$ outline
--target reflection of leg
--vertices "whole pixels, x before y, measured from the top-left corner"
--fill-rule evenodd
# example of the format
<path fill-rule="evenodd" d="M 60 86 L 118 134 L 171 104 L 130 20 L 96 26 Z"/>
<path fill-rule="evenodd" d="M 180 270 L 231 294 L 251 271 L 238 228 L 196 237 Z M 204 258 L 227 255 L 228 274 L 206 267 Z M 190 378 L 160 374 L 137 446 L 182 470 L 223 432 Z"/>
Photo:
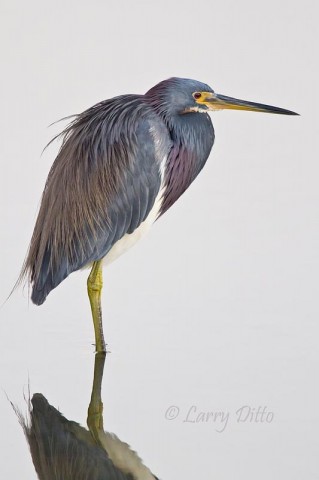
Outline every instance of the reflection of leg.
<path fill-rule="evenodd" d="M 96 443 L 100 445 L 100 433 L 104 431 L 103 428 L 103 404 L 101 398 L 101 390 L 103 375 L 104 366 L 106 354 L 103 352 L 99 353 L 96 353 L 95 358 L 94 373 L 94 377 L 92 390 L 90 404 L 88 410 L 87 424 L 90 431 Z"/>
<path fill-rule="evenodd" d="M 96 351 L 99 352 L 106 352 L 103 330 L 102 320 L 101 299 L 101 292 L 103 284 L 102 271 L 102 261 L 100 260 L 93 263 L 93 266 L 87 281 L 87 285 L 93 319 L 95 333 Z"/>

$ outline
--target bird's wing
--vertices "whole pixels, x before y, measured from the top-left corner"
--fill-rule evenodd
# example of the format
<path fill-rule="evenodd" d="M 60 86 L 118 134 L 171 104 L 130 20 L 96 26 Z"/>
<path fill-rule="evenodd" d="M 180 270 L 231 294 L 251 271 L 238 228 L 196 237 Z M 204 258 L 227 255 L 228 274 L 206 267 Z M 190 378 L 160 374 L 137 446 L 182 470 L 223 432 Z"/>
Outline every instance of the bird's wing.
<path fill-rule="evenodd" d="M 171 141 L 165 125 L 143 101 L 141 96 L 120 96 L 101 103 L 81 114 L 75 120 L 64 132 L 64 140 L 60 151 L 49 173 L 24 270 L 28 274 L 33 285 L 32 300 L 38 304 L 43 303 L 48 293 L 72 272 L 96 260 L 103 258 L 117 241 L 126 234 L 132 233 L 147 217 L 160 190 L 162 179 L 161 166 L 171 147 Z"/>
<path fill-rule="evenodd" d="M 90 432 L 76 423 L 65 418 L 61 413 L 48 403 L 47 399 L 42 394 L 38 393 L 33 396 L 29 406 L 29 414 L 30 420 L 25 418 L 15 407 L 15 409 L 28 441 L 33 462 L 40 480 L 56 480 L 60 479 L 95 480 L 133 480 L 133 476 L 122 471 L 114 465 L 107 452 L 95 444 Z"/>

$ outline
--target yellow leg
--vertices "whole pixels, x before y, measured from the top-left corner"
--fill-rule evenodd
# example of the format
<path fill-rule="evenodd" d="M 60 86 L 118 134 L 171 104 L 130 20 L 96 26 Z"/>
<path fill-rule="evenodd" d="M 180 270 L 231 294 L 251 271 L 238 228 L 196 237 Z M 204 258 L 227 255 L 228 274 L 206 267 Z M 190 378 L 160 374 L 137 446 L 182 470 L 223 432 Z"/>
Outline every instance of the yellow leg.
<path fill-rule="evenodd" d="M 88 278 L 87 283 L 88 293 L 90 301 L 91 308 L 93 319 L 95 334 L 96 352 L 106 352 L 103 330 L 102 320 L 101 297 L 101 292 L 103 284 L 102 271 L 102 261 L 100 260 L 93 263 L 92 269 Z"/>
<path fill-rule="evenodd" d="M 104 353 L 97 353 L 95 356 L 94 373 L 94 377 L 92 390 L 90 404 L 88 410 L 87 424 L 92 436 L 97 444 L 101 446 L 100 439 L 101 434 L 104 432 L 103 427 L 103 404 L 101 398 L 101 390 L 103 375 L 104 366 L 106 354 Z"/>

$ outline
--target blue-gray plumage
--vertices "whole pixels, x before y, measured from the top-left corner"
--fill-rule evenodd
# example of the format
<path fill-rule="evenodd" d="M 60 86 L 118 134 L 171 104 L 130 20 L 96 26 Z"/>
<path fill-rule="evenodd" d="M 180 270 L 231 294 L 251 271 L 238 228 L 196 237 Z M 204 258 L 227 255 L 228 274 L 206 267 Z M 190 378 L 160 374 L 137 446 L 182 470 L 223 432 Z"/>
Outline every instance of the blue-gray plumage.
<path fill-rule="evenodd" d="M 100 442 L 96 442 L 92 432 L 81 426 L 76 422 L 68 420 L 58 410 L 48 403 L 47 399 L 42 394 L 38 393 L 33 395 L 29 407 L 30 421 L 24 418 L 15 406 L 14 408 L 18 416 L 28 442 L 34 466 L 39 480 L 159 480 L 144 464 L 135 451 L 131 449 L 127 443 L 123 442 L 114 434 L 100 429 L 99 434 Z"/>
<path fill-rule="evenodd" d="M 32 398 L 32 410 L 29 411 L 31 422 L 26 421 L 17 410 L 18 415 L 28 441 L 34 466 L 40 480 L 82 480 L 106 480 L 134 480 L 134 475 L 125 473 L 115 466 L 104 449 L 96 445 L 90 432 L 75 422 L 67 420 L 60 412 L 50 405 L 42 394 L 35 394 Z"/>
<path fill-rule="evenodd" d="M 49 293 L 71 273 L 87 265 L 96 264 L 89 280 L 89 291 L 98 291 L 102 283 L 101 260 L 111 261 L 132 245 L 156 219 L 170 208 L 194 180 L 205 164 L 214 142 L 214 129 L 207 111 L 227 108 L 289 114 L 294 112 L 218 95 L 207 85 L 190 79 L 172 78 L 159 83 L 144 95 L 125 95 L 104 101 L 76 116 L 73 122 L 62 132 L 63 143 L 49 174 L 43 195 L 40 209 L 22 275 L 27 275 L 32 285 L 32 301 L 38 305 L 42 304 Z M 98 312 L 92 316 L 101 315 L 99 305 Z"/>
<path fill-rule="evenodd" d="M 26 418 L 17 407 L 11 403 L 22 427 L 29 445 L 32 458 L 39 480 L 159 480 L 144 463 L 137 453 L 125 442 L 116 435 L 104 429 L 103 404 L 101 396 L 104 366 L 106 357 L 105 353 L 97 353 L 95 357 L 93 382 L 87 418 L 87 429 L 64 417 L 58 410 L 48 403 L 47 399 L 40 393 L 34 394 L 28 402 L 28 414 Z"/>

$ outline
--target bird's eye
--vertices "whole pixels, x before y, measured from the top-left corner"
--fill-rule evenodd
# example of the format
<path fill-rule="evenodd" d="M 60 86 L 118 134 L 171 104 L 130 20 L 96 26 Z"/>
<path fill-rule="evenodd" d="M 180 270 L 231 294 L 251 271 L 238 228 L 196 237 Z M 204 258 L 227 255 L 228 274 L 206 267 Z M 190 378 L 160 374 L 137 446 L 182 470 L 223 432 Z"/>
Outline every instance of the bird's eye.
<path fill-rule="evenodd" d="M 196 100 L 200 98 L 201 98 L 202 94 L 199 92 L 195 92 L 193 95 L 194 99 L 196 99 Z"/>

